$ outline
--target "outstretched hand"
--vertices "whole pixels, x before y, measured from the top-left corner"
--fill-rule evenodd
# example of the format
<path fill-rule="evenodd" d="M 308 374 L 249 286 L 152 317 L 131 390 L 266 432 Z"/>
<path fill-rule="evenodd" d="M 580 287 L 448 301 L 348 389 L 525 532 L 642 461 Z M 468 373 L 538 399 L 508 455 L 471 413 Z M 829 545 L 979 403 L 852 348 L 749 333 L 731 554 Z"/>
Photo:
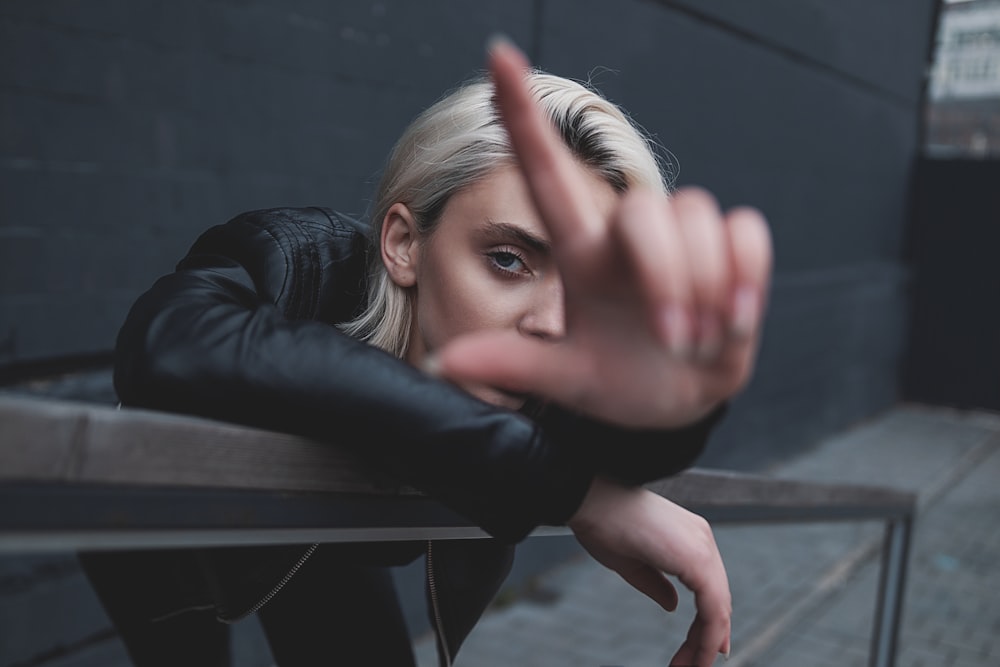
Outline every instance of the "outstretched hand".
<path fill-rule="evenodd" d="M 616 572 L 632 586 L 652 599 L 668 611 L 674 611 L 678 602 L 677 592 L 664 573 L 675 575 L 695 596 L 696 615 L 685 640 L 670 665 L 709 667 L 720 653 L 729 656 L 732 607 L 727 575 L 709 524 L 702 518 L 646 489 L 623 487 L 596 477 L 581 506 L 570 520 L 569 525 L 581 545 L 601 564 Z"/>
<path fill-rule="evenodd" d="M 741 389 L 750 376 L 757 348 L 771 267 L 771 242 L 766 222 L 757 211 L 743 207 L 723 214 L 710 194 L 698 189 L 682 189 L 671 197 L 634 188 L 620 197 L 609 219 L 598 214 L 581 168 L 533 99 L 524 77 L 528 62 L 514 46 L 501 42 L 491 48 L 490 70 L 496 86 L 498 104 L 534 202 L 552 239 L 553 256 L 565 287 L 566 336 L 558 341 L 535 340 L 511 331 L 485 331 L 461 336 L 439 350 L 437 366 L 441 375 L 461 384 L 480 384 L 542 397 L 608 422 L 636 428 L 671 428 L 693 423 Z"/>

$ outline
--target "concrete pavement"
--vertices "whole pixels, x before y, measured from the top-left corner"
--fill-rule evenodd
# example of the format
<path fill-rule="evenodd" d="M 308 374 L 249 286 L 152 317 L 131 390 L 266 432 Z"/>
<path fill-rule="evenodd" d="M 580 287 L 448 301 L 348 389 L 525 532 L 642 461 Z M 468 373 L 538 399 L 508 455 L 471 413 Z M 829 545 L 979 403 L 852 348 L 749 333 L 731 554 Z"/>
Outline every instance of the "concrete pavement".
<path fill-rule="evenodd" d="M 820 481 L 882 484 L 919 492 L 920 504 L 910 562 L 897 662 L 899 667 L 965 667 L 1000 664 L 1000 497 L 1000 415 L 916 406 L 902 406 L 828 440 L 798 458 L 766 471 L 774 476 Z M 734 601 L 733 654 L 726 667 L 862 667 L 866 665 L 874 614 L 882 525 L 874 522 L 717 526 L 714 533 L 727 566 Z M 502 595 L 508 601 L 487 613 L 458 655 L 455 667 L 581 667 L 666 665 L 683 638 L 693 615 L 692 597 L 684 592 L 677 612 L 669 615 L 582 553 L 536 579 L 532 596 Z M 420 667 L 437 665 L 432 639 L 422 636 L 415 645 Z"/>

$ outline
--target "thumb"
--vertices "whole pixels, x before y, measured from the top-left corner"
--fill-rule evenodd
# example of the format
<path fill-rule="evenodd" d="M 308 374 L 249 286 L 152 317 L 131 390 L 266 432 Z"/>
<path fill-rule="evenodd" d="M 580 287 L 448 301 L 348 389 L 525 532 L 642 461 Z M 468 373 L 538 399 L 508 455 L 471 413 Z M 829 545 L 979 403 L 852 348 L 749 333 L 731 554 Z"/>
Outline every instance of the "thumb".
<path fill-rule="evenodd" d="M 557 401 L 569 401 L 573 394 L 579 394 L 582 379 L 581 364 L 574 359 L 566 343 L 527 338 L 516 332 L 489 331 L 463 335 L 453 340 L 440 349 L 429 366 L 438 375 L 458 383 L 482 384 L 517 393 L 531 394 Z"/>

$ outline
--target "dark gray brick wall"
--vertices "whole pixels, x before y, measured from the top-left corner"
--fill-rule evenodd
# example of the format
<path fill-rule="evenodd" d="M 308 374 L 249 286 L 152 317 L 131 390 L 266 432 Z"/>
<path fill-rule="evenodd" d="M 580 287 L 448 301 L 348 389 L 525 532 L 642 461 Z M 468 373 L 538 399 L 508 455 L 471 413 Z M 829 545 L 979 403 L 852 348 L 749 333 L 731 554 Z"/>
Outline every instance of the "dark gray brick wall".
<path fill-rule="evenodd" d="M 728 30 L 776 51 L 782 51 L 787 58 L 802 61 L 818 71 L 825 70 L 830 74 L 850 78 L 876 95 L 892 97 L 911 103 L 916 103 L 923 85 L 925 57 L 933 29 L 930 22 L 933 3 L 870 2 L 866 0 L 841 0 L 835 3 L 812 0 L 760 0 L 750 3 L 739 0 L 714 0 L 707 2 L 696 0 L 667 0 L 659 4 L 687 11 L 693 16 L 716 20 Z"/>
<path fill-rule="evenodd" d="M 109 349 L 129 303 L 158 276 L 169 270 L 198 232 L 245 209 L 288 204 L 324 204 L 361 214 L 384 155 L 408 120 L 447 89 L 481 68 L 484 42 L 498 28 L 521 43 L 530 43 L 534 4 L 496 0 L 477 3 L 474 12 L 460 1 L 419 4 L 396 2 L 186 2 L 109 2 L 80 6 L 51 2 L 9 2 L 0 7 L 0 285 L 0 365 Z M 53 326 L 60 319 L 73 326 Z"/>
<path fill-rule="evenodd" d="M 820 437 L 879 411 L 897 401 L 900 352 L 906 336 L 906 304 L 909 275 L 901 258 L 911 166 L 918 149 L 918 113 L 934 3 L 806 3 L 778 0 L 748 5 L 737 0 L 710 3 L 553 0 L 542 4 L 539 59 L 543 67 L 575 77 L 592 78 L 611 98 L 625 106 L 670 152 L 678 171 L 677 183 L 708 186 L 725 206 L 752 204 L 766 212 L 775 238 L 776 272 L 771 308 L 756 378 L 747 392 L 733 403 L 733 410 L 702 462 L 709 465 L 760 468 Z"/>

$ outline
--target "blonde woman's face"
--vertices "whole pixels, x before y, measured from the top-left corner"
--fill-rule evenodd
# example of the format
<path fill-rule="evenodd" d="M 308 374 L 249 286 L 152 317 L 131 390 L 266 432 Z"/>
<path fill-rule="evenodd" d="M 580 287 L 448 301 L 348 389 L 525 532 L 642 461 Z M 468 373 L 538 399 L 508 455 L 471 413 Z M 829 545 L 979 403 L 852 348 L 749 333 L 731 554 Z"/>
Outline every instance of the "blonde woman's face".
<path fill-rule="evenodd" d="M 475 331 L 501 329 L 556 342 L 566 334 L 562 280 L 552 257 L 549 235 L 532 202 L 520 171 L 509 165 L 451 197 L 432 235 L 417 242 L 415 269 L 415 309 L 407 360 L 414 364 L 455 337 Z M 594 203 L 605 218 L 610 215 L 618 196 L 610 185 L 581 166 L 590 182 Z M 483 400 L 518 410 L 525 399 L 483 386 L 468 389 Z"/>

